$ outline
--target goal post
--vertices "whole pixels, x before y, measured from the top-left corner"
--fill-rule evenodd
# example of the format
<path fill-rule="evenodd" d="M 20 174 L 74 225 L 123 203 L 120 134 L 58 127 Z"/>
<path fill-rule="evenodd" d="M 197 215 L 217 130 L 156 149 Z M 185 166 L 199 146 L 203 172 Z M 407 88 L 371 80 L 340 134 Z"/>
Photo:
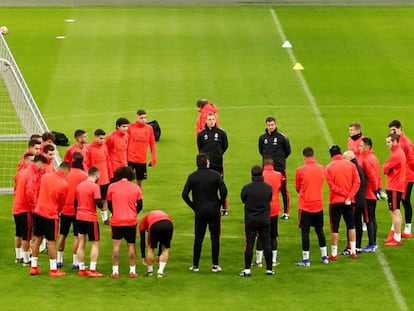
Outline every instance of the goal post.
<path fill-rule="evenodd" d="M 3 35 L 0 34 L 0 108 L 1 112 L 0 117 L 0 194 L 9 194 L 13 193 L 14 181 L 14 176 L 16 172 L 17 164 L 22 154 L 27 148 L 27 142 L 32 134 L 41 134 L 49 130 L 45 121 L 18 67 Z M 58 165 L 61 161 L 58 153 L 56 149 L 55 165 Z"/>

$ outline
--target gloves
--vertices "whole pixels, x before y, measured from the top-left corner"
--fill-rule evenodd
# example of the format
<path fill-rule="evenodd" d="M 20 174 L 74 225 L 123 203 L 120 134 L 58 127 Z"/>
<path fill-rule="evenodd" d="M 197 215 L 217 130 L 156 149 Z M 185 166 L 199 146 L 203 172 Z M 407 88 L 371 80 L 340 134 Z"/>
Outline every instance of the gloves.
<path fill-rule="evenodd" d="M 373 192 L 375 193 L 375 194 L 377 198 L 377 200 L 382 200 L 381 195 L 382 190 L 383 189 L 379 188 Z"/>
<path fill-rule="evenodd" d="M 228 214 L 228 210 L 223 208 L 222 210 L 221 208 L 221 215 L 223 216 L 227 216 Z"/>

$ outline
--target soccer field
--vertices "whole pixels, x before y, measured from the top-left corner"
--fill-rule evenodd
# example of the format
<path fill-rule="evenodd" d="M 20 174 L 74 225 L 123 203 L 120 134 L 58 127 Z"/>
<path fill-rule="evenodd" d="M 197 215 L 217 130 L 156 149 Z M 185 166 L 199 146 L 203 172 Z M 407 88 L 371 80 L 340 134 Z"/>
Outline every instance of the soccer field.
<path fill-rule="evenodd" d="M 144 211 L 163 209 L 173 217 L 175 228 L 169 262 L 163 279 L 145 277 L 145 266 L 138 266 L 138 279 L 127 278 L 126 248 L 121 255 L 120 277 L 117 281 L 109 278 L 111 270 L 111 243 L 108 227 L 101 227 L 101 253 L 97 268 L 106 275 L 101 279 L 82 279 L 70 270 L 70 240 L 65 255 L 67 277 L 53 280 L 47 276 L 48 260 L 46 254 L 40 257 L 42 276 L 30 277 L 27 269 L 14 264 L 14 225 L 11 213 L 12 196 L 0 196 L 0 248 L 2 310 L 15 310 L 32 306 L 36 309 L 120 310 L 124 308 L 166 310 L 263 310 L 267 309 L 302 310 L 410 310 L 414 305 L 411 257 L 414 249 L 413 240 L 407 240 L 402 247 L 387 249 L 382 244 L 390 226 L 389 212 L 384 201 L 377 204 L 379 252 L 372 254 L 363 254 L 355 261 L 344 256 L 326 266 L 320 263 L 316 234 L 311 235 L 311 268 L 296 267 L 293 263 L 301 259 L 301 241 L 297 221 L 297 196 L 294 190 L 295 169 L 303 162 L 301 152 L 304 147 L 313 146 L 320 164 L 329 163 L 329 145 L 335 142 L 345 150 L 349 123 L 356 120 L 362 123 L 364 135 L 373 139 L 375 152 L 382 164 L 390 154 L 385 145 L 389 121 L 399 118 L 408 137 L 414 138 L 412 70 L 414 63 L 414 7 L 293 7 L 244 6 L 240 7 L 74 7 L 0 8 L 1 24 L 9 26 L 7 41 L 50 129 L 66 133 L 73 144 L 72 133 L 79 128 L 86 130 L 91 138 L 98 127 L 111 132 L 118 117 L 134 120 L 136 109 L 147 109 L 149 120 L 156 119 L 161 124 L 162 136 L 157 145 L 158 165 L 148 168 L 148 179 L 144 184 Z M 243 268 L 243 207 L 239 198 L 241 187 L 250 181 L 250 167 L 261 162 L 257 147 L 258 138 L 265 128 L 265 118 L 270 115 L 276 116 L 279 129 L 290 138 L 293 153 L 286 162 L 291 196 L 291 219 L 279 223 L 279 265 L 275 277 L 266 277 L 263 269 L 253 268 L 251 278 L 240 278 L 235 274 Z M 187 271 L 192 262 L 193 214 L 180 197 L 187 175 L 195 169 L 196 149 L 194 127 L 197 114 L 196 99 L 207 97 L 219 107 L 220 125 L 229 135 L 229 148 L 224 157 L 225 180 L 229 191 L 229 216 L 223 218 L 220 263 L 224 271 L 219 274 L 211 273 L 210 242 L 206 235 L 198 274 Z M 341 226 L 340 247 L 345 248 L 345 230 Z M 285 38 L 293 44 L 292 50 L 281 48 Z M 303 71 L 292 70 L 297 61 L 305 67 Z M 325 225 L 325 231 L 330 251 L 329 226 Z M 326 225 L 328 212 L 326 195 L 325 210 Z"/>

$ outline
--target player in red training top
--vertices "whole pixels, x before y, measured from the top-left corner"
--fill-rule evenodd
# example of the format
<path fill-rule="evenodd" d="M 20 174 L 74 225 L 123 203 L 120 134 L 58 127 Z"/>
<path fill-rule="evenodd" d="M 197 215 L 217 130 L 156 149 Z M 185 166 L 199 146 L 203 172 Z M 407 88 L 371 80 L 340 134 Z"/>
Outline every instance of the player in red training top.
<path fill-rule="evenodd" d="M 279 193 L 282 186 L 282 181 L 283 175 L 279 172 L 275 171 L 273 165 L 274 164 L 273 159 L 271 155 L 266 155 L 263 160 L 263 177 L 265 182 L 272 186 L 272 198 L 270 204 L 270 237 L 272 253 L 272 266 L 276 266 L 280 263 L 277 261 L 278 245 L 277 241 L 278 233 L 278 215 L 281 211 L 281 208 L 279 200 Z M 261 267 L 262 263 L 263 253 L 263 247 L 260 239 L 257 240 L 256 261 L 255 265 Z"/>
<path fill-rule="evenodd" d="M 17 170 L 16 175 L 21 169 L 25 168 L 24 157 L 25 154 L 27 153 L 31 153 L 34 155 L 40 154 L 41 148 L 41 142 L 37 139 L 30 139 L 28 143 L 28 148 L 23 154 L 19 161 L 17 166 Z"/>
<path fill-rule="evenodd" d="M 78 269 L 79 267 L 76 253 L 78 246 L 78 232 L 76 224 L 76 214 L 74 205 L 75 199 L 76 188 L 79 184 L 81 182 L 87 179 L 88 175 L 83 169 L 83 155 L 79 152 L 75 152 L 73 155 L 73 160 L 71 169 L 66 178 L 68 185 L 68 194 L 60 215 L 60 234 L 58 242 L 57 263 L 57 267 L 59 268 L 63 267 L 63 259 L 66 239 L 69 233 L 70 227 L 73 224 L 73 235 L 74 235 L 72 251 L 73 257 L 72 269 Z"/>
<path fill-rule="evenodd" d="M 129 136 L 127 132 L 129 124 L 130 124 L 129 120 L 125 118 L 120 118 L 116 120 L 116 130 L 111 133 L 107 138 L 105 143 L 106 143 L 110 161 L 110 165 L 112 170 L 112 176 L 116 169 L 122 166 L 128 166 L 127 157 L 128 138 Z"/>
<path fill-rule="evenodd" d="M 368 221 L 367 224 L 367 229 L 369 244 L 362 249 L 363 253 L 370 252 L 375 252 L 377 249 L 377 239 L 376 204 L 381 198 L 382 181 L 380 173 L 380 164 L 372 149 L 372 140 L 365 136 L 360 143 L 360 149 L 362 161 L 361 165 L 366 177 L 366 200 Z"/>
<path fill-rule="evenodd" d="M 383 172 L 386 176 L 386 191 L 388 198 L 388 205 L 393 226 L 394 231 L 391 237 L 390 233 L 386 241 L 385 246 L 398 246 L 402 245 L 401 236 L 401 225 L 402 221 L 400 209 L 400 204 L 402 196 L 406 188 L 406 171 L 407 167 L 405 154 L 398 142 L 399 138 L 398 134 L 393 133 L 388 135 L 386 138 L 386 144 L 392 153 L 383 166 Z"/>
<path fill-rule="evenodd" d="M 405 213 L 405 225 L 404 229 L 401 233 L 403 238 L 411 238 L 412 236 L 411 230 L 412 220 L 412 213 L 411 195 L 414 182 L 414 149 L 413 145 L 411 141 L 405 134 L 402 130 L 402 123 L 398 120 L 394 120 L 390 122 L 389 127 L 391 133 L 395 133 L 399 135 L 399 144 L 404 152 L 406 159 L 407 166 L 406 171 L 406 188 L 404 193 L 402 197 L 402 201 Z"/>
<path fill-rule="evenodd" d="M 36 275 L 41 273 L 38 267 L 38 260 L 39 248 L 43 237 L 47 238 L 50 269 L 49 275 L 52 277 L 63 276 L 67 274 L 57 269 L 56 250 L 56 243 L 58 228 L 59 214 L 65 202 L 67 194 L 68 188 L 66 177 L 70 169 L 68 162 L 62 162 L 57 171 L 58 172 L 45 174 L 41 178 L 40 183 L 39 194 L 35 210 L 34 225 L 34 230 L 35 242 L 32 248 L 32 254 L 30 274 L 32 275 Z"/>
<path fill-rule="evenodd" d="M 141 255 L 144 266 L 147 265 L 147 276 L 152 276 L 153 272 L 154 254 L 154 249 L 158 247 L 161 252 L 159 259 L 159 268 L 156 275 L 160 278 L 164 276 L 164 270 L 168 260 L 169 254 L 169 250 L 173 233 L 173 229 L 172 218 L 164 212 L 160 210 L 155 210 L 148 213 L 142 220 L 139 226 Z M 145 256 L 145 232 L 148 231 L 148 249 L 147 256 Z"/>
<path fill-rule="evenodd" d="M 80 129 L 79 129 L 74 132 L 75 144 L 74 144 L 67 149 L 64 155 L 64 161 L 70 163 L 68 164 L 72 165 L 73 158 L 73 154 L 76 152 L 80 152 L 84 156 L 83 165 L 85 171 L 87 171 L 89 167 L 88 158 L 87 156 L 89 147 L 88 143 L 88 138 L 87 134 L 84 130 Z"/>
<path fill-rule="evenodd" d="M 353 258 L 357 258 L 356 251 L 356 239 L 355 222 L 353 210 L 353 207 L 355 203 L 355 196 L 360 186 L 360 179 L 356 168 L 354 164 L 347 160 L 343 159 L 339 145 L 333 145 L 329 150 L 332 160 L 326 167 L 326 179 L 330 189 L 329 200 L 331 231 L 331 255 L 327 258 L 330 260 L 337 260 L 339 233 L 339 226 L 342 215 L 346 224 L 351 250 L 349 255 Z"/>
<path fill-rule="evenodd" d="M 142 192 L 140 187 L 131 182 L 135 177 L 134 170 L 130 167 L 119 167 L 114 174 L 114 183 L 110 184 L 107 195 L 108 207 L 112 214 L 110 222 L 111 224 L 113 247 L 112 264 L 112 278 L 118 278 L 119 274 L 119 262 L 120 250 L 123 238 L 127 242 L 130 265 L 129 277 L 133 278 L 137 277 L 136 268 L 136 239 L 137 215 L 142 209 Z"/>
<path fill-rule="evenodd" d="M 310 266 L 309 254 L 310 244 L 309 236 L 310 232 L 310 227 L 314 226 L 317 236 L 321 254 L 321 262 L 324 264 L 328 264 L 326 240 L 323 228 L 324 221 L 323 210 L 323 188 L 325 177 L 324 167 L 316 162 L 313 149 L 310 147 L 305 147 L 302 153 L 304 158 L 304 165 L 297 168 L 296 172 L 295 185 L 296 191 L 298 192 L 299 226 L 301 228 L 302 238 L 302 253 L 303 259 L 295 265 L 302 266 Z"/>
<path fill-rule="evenodd" d="M 128 166 L 132 167 L 135 171 L 137 183 L 142 188 L 142 180 L 147 179 L 147 150 L 149 145 L 151 156 L 150 166 L 155 166 L 157 161 L 155 139 L 154 132 L 152 126 L 147 124 L 147 115 L 145 110 L 137 110 L 137 121 L 129 125 L 128 130 L 129 139 L 128 142 L 127 154 Z"/>
<path fill-rule="evenodd" d="M 100 187 L 101 194 L 101 198 L 103 202 L 102 215 L 102 220 L 104 224 L 109 225 L 106 199 L 106 195 L 107 191 L 112 175 L 112 170 L 108 152 L 107 147 L 105 143 L 105 131 L 101 129 L 97 129 L 94 133 L 94 140 L 89 147 L 88 154 L 88 163 L 90 166 L 94 166 L 99 169 L 100 175 L 98 182 L 97 182 Z"/>
<path fill-rule="evenodd" d="M 13 207 L 12 211 L 14 218 L 16 227 L 15 240 L 16 263 L 23 263 L 24 266 L 30 266 L 30 243 L 32 228 L 32 214 L 36 204 L 40 178 L 42 174 L 46 159 L 43 155 L 36 155 L 33 160 L 33 163 L 29 165 L 26 169 L 21 170 L 18 175 L 14 195 Z"/>
<path fill-rule="evenodd" d="M 361 141 L 364 137 L 361 131 L 362 129 L 361 124 L 358 122 L 352 122 L 349 126 L 349 136 L 347 140 L 347 142 L 348 150 L 353 151 L 357 160 L 360 165 L 362 161 L 360 150 L 359 148 Z"/>
<path fill-rule="evenodd" d="M 28 152 L 23 155 L 23 161 L 21 167 L 17 170 L 15 175 L 14 178 L 15 187 L 16 187 L 17 181 L 17 180 L 22 172 L 26 168 L 31 164 L 33 163 L 34 156 L 36 155 L 32 154 L 34 153 Z"/>
<path fill-rule="evenodd" d="M 102 210 L 103 205 L 100 188 L 97 184 L 97 182 L 100 177 L 100 172 L 97 167 L 91 166 L 88 171 L 88 178 L 80 183 L 76 188 L 76 199 L 75 203 L 78 234 L 79 243 L 77 251 L 77 255 L 79 266 L 78 276 L 100 277 L 104 276 L 96 270 L 98 257 L 99 257 L 99 246 L 100 236 L 98 218 L 96 210 L 96 206 Z M 92 245 L 90 253 L 90 270 L 86 272 L 85 259 L 84 261 L 86 242 L 86 236 L 87 236 Z"/>
<path fill-rule="evenodd" d="M 51 173 L 55 171 L 54 162 L 55 152 L 55 148 L 54 146 L 50 144 L 47 144 L 43 147 L 42 152 L 45 157 L 46 157 L 47 161 L 45 168 L 45 172 L 47 173 Z"/>
<path fill-rule="evenodd" d="M 209 113 L 213 113 L 215 115 L 217 128 L 219 125 L 218 110 L 216 106 L 211 102 L 210 102 L 206 99 L 199 99 L 196 104 L 198 108 L 199 115 L 196 121 L 196 138 L 198 134 L 198 133 L 205 128 L 207 116 Z"/>

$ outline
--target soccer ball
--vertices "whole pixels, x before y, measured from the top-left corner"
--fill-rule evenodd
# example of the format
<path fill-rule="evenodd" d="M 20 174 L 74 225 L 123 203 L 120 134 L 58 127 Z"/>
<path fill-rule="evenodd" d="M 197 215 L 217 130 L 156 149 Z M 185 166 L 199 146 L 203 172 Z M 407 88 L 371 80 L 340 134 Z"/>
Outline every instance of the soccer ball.
<path fill-rule="evenodd" d="M 6 35 L 8 33 L 8 29 L 7 26 L 1 26 L 0 29 L 0 33 L 4 35 Z"/>

